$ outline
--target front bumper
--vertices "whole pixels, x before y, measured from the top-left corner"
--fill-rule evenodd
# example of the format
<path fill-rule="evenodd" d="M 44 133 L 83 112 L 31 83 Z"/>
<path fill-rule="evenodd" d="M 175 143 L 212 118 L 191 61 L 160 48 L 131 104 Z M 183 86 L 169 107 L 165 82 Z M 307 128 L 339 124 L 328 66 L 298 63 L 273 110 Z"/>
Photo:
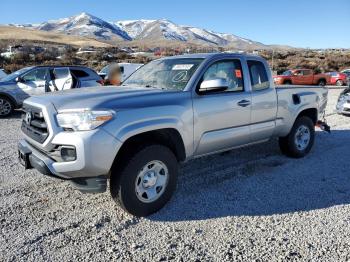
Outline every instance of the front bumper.
<path fill-rule="evenodd" d="M 337 111 L 339 114 L 350 115 L 350 102 L 346 102 L 341 105 L 337 105 Z"/>
<path fill-rule="evenodd" d="M 89 192 L 102 192 L 100 183 L 104 183 L 103 187 L 105 192 L 106 181 L 116 155 L 122 144 L 121 142 L 102 129 L 79 132 L 62 132 L 57 134 L 52 141 L 52 145 L 60 145 L 71 146 L 76 149 L 76 158 L 74 161 L 58 162 L 52 158 L 48 152 L 41 150 L 24 140 L 19 140 L 18 148 L 20 159 L 26 169 L 35 168 L 41 173 L 49 176 L 72 181 L 79 190 Z"/>

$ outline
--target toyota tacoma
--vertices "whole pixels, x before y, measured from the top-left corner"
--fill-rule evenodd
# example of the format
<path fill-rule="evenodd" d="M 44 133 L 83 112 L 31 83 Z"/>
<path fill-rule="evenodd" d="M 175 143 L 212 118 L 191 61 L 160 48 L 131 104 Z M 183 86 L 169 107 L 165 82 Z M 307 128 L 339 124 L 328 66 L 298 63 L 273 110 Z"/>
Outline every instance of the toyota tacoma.
<path fill-rule="evenodd" d="M 109 181 L 111 196 L 128 212 L 137 216 L 146 216 L 159 210 L 169 201 L 176 187 L 179 163 L 207 155 L 267 141 L 274 138 L 278 138 L 281 152 L 289 157 L 300 158 L 308 154 L 314 144 L 315 126 L 322 117 L 326 106 L 328 90 L 322 87 L 275 87 L 267 62 L 261 57 L 243 54 L 217 53 L 219 54 L 199 54 L 170 57 L 152 61 L 135 72 L 120 87 L 104 87 L 70 90 L 28 98 L 23 104 L 24 115 L 21 127 L 24 138 L 18 144 L 19 159 L 26 169 L 34 168 L 45 175 L 71 181 L 82 192 L 103 192 L 107 190 L 107 181 Z"/>

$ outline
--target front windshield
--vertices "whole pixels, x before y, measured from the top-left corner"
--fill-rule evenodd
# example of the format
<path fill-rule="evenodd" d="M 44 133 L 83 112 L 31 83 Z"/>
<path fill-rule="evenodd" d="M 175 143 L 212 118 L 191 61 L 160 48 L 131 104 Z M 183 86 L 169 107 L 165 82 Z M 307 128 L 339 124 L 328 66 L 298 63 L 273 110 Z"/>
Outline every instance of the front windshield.
<path fill-rule="evenodd" d="M 288 70 L 282 73 L 284 74 L 281 75 L 287 76 L 291 76 L 292 74 L 291 70 Z"/>
<path fill-rule="evenodd" d="M 202 63 L 203 59 L 199 58 L 172 58 L 168 59 L 156 60 L 149 63 L 139 69 L 128 78 L 123 84 L 123 86 L 137 86 L 159 88 L 169 90 L 184 90 L 188 82 L 200 64 Z"/>
<path fill-rule="evenodd" d="M 27 68 L 23 68 L 8 75 L 0 80 L 2 82 L 12 81 L 13 80 L 24 73 L 30 70 L 31 69 L 33 68 L 31 67 L 25 67 Z"/>

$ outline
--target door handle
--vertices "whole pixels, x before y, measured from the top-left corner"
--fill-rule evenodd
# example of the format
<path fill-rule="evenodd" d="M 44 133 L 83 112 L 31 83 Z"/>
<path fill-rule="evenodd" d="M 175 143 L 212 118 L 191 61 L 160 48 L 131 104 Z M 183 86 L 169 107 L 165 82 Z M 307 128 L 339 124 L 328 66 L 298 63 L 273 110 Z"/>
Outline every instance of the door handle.
<path fill-rule="evenodd" d="M 244 100 L 246 99 L 240 101 L 236 104 L 242 107 L 245 107 L 250 105 L 252 103 L 248 100 Z"/>

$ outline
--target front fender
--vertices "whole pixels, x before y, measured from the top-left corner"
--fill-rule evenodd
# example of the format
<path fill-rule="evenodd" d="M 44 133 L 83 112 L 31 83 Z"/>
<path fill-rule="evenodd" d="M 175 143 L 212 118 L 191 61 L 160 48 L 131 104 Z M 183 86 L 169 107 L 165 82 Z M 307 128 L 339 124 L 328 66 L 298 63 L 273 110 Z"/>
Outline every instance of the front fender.
<path fill-rule="evenodd" d="M 6 92 L 1 92 L 0 90 L 0 96 L 2 96 L 8 98 L 13 104 L 16 108 L 20 107 L 22 103 L 21 102 L 21 101 L 11 94 Z"/>
<path fill-rule="evenodd" d="M 116 133 L 116 138 L 121 141 L 124 142 L 131 137 L 142 133 L 161 129 L 170 128 L 176 129 L 180 134 L 183 138 L 182 131 L 184 126 L 182 122 L 175 118 L 158 118 L 160 119 L 156 119 L 142 120 L 140 121 L 135 123 L 131 123 L 121 128 L 117 134 Z"/>
<path fill-rule="evenodd" d="M 174 129 L 179 133 L 183 142 L 187 156 L 193 154 L 193 113 L 191 107 L 175 106 L 160 106 L 162 107 L 143 108 L 139 108 L 117 111 L 115 119 L 103 127 L 104 129 L 123 143 L 133 136 L 147 132 L 163 129 Z"/>

